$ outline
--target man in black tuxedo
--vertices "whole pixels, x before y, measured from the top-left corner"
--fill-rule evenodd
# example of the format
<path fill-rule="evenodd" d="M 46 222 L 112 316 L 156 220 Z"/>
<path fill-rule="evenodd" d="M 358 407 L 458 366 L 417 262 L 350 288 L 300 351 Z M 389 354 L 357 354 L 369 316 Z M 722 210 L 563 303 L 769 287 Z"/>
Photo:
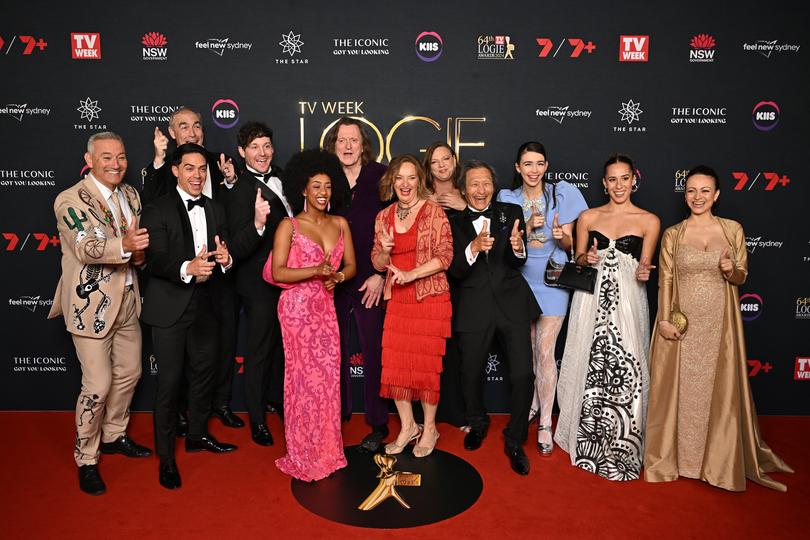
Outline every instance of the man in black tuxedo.
<path fill-rule="evenodd" d="M 233 277 L 229 274 L 217 282 L 214 295 L 217 311 L 222 314 L 220 329 L 220 347 L 213 381 L 212 410 L 225 426 L 236 428 L 244 427 L 244 421 L 233 413 L 230 408 L 235 360 L 238 321 L 240 306 Z M 169 140 L 159 128 L 155 127 L 153 143 L 154 149 L 154 160 L 141 171 L 143 181 L 142 198 L 145 204 L 173 191 L 178 182 L 169 165 L 165 164 Z M 205 150 L 205 157 L 208 164 L 202 194 L 217 201 L 227 207 L 227 197 L 237 178 L 237 173 L 232 159 L 224 154 L 219 154 Z M 172 113 L 169 120 L 168 133 L 177 145 L 193 143 L 203 147 L 204 133 L 200 113 L 186 107 L 182 107 Z M 187 428 L 185 387 L 181 395 L 177 434 L 184 437 Z"/>
<path fill-rule="evenodd" d="M 233 266 L 227 247 L 227 224 L 224 210 L 221 205 L 201 194 L 208 166 L 203 148 L 193 143 L 178 146 L 172 160 L 172 171 L 177 177 L 177 185 L 173 191 L 161 197 L 145 208 L 141 223 L 148 223 L 154 240 L 149 246 L 147 270 L 150 275 L 140 320 L 152 326 L 153 345 L 158 362 L 157 392 L 154 417 L 156 449 L 160 458 L 159 481 L 165 488 L 174 489 L 182 485 L 174 458 L 178 397 L 184 370 L 189 383 L 189 429 L 185 445 L 188 452 L 205 450 L 218 453 L 235 450 L 236 446 L 217 441 L 206 429 L 210 411 L 212 382 L 219 345 L 218 318 L 213 291 L 214 284 Z"/>
<path fill-rule="evenodd" d="M 229 195 L 227 212 L 229 228 L 231 232 L 230 250 L 236 260 L 236 288 L 246 309 L 248 322 L 247 337 L 247 351 L 244 363 L 245 395 L 254 443 L 265 446 L 273 445 L 273 440 L 265 421 L 265 403 L 267 398 L 280 406 L 283 401 L 283 378 L 284 356 L 277 307 L 281 289 L 265 282 L 262 277 L 262 271 L 272 249 L 276 228 L 282 219 L 292 214 L 283 192 L 279 169 L 272 167 L 273 150 L 272 131 L 264 123 L 248 122 L 239 129 L 237 140 L 239 153 L 244 158 L 247 170 L 242 174 Z"/>
<path fill-rule="evenodd" d="M 495 338 L 499 340 L 509 363 L 511 387 L 511 418 L 504 431 L 505 451 L 515 472 L 524 475 L 529 473 L 529 461 L 522 447 L 528 435 L 528 419 L 532 396 L 534 375 L 532 370 L 530 324 L 541 312 L 528 284 L 521 275 L 520 268 L 526 261 L 526 241 L 522 211 L 517 205 L 493 201 L 495 173 L 490 166 L 480 161 L 469 161 L 461 172 L 462 192 L 468 204 L 468 208 L 450 218 L 454 244 L 454 258 L 448 272 L 458 280 L 456 304 L 453 323 L 462 357 L 461 372 L 467 419 L 472 429 L 464 439 L 465 449 L 472 450 L 479 448 L 486 435 L 489 423 L 483 403 L 483 378 L 488 352 Z"/>

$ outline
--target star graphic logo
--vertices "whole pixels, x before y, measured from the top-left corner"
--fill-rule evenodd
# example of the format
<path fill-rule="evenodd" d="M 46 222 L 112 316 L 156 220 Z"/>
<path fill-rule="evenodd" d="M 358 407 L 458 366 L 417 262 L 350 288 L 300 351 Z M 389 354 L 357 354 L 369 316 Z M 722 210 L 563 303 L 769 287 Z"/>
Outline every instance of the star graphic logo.
<path fill-rule="evenodd" d="M 301 48 L 304 43 L 301 39 L 301 34 L 295 34 L 292 30 L 287 34 L 282 34 L 283 40 L 278 44 L 283 47 L 282 54 L 289 53 L 291 57 L 298 53 L 302 53 Z"/>
<path fill-rule="evenodd" d="M 489 374 L 497 371 L 497 367 L 499 366 L 500 362 L 498 359 L 497 354 L 490 353 L 487 360 L 487 365 L 485 369 L 486 374 L 489 375 Z"/>
<path fill-rule="evenodd" d="M 76 110 L 81 113 L 81 119 L 89 122 L 95 119 L 99 118 L 99 113 L 101 109 L 98 105 L 98 100 L 92 100 L 89 96 L 84 100 L 80 100 L 80 106 Z"/>
<path fill-rule="evenodd" d="M 640 116 L 643 112 L 640 108 L 640 103 L 636 103 L 631 99 L 626 102 L 622 102 L 622 108 L 618 111 L 621 115 L 621 121 L 625 121 L 629 124 L 640 121 Z"/>

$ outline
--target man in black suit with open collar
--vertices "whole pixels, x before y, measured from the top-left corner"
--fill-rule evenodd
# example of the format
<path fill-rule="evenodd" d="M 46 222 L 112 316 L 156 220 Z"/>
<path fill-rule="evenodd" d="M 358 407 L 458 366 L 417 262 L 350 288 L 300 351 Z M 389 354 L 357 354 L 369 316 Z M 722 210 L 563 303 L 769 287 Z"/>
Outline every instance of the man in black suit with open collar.
<path fill-rule="evenodd" d="M 227 211 L 231 240 L 229 247 L 236 261 L 236 287 L 247 313 L 247 352 L 244 363 L 245 395 L 253 441 L 262 446 L 273 445 L 273 439 L 265 420 L 266 398 L 280 406 L 283 401 L 283 379 L 284 357 L 277 307 L 281 289 L 263 281 L 262 271 L 272 249 L 276 228 L 282 219 L 292 214 L 283 192 L 279 169 L 272 167 L 273 149 L 272 130 L 264 124 L 257 122 L 248 122 L 241 127 L 237 136 L 238 149 L 246 164 L 246 171 L 242 174 L 229 195 Z"/>
<path fill-rule="evenodd" d="M 483 381 L 485 364 L 494 339 L 498 339 L 509 362 L 511 389 L 511 418 L 504 431 L 505 451 L 515 472 L 524 475 L 529 473 L 529 461 L 522 447 L 528 435 L 528 417 L 532 398 L 533 380 L 530 322 L 542 313 L 529 286 L 520 273 L 520 268 L 526 261 L 526 241 L 522 211 L 517 205 L 493 201 L 495 189 L 495 175 L 491 166 L 479 161 L 469 161 L 461 172 L 462 192 L 468 204 L 467 209 L 453 216 L 450 221 L 454 244 L 454 258 L 448 272 L 458 280 L 457 295 L 453 326 L 458 335 L 459 348 L 462 356 L 461 371 L 467 418 L 471 428 L 464 441 L 465 449 L 474 450 L 480 447 L 486 435 L 489 423 L 483 400 Z"/>
<path fill-rule="evenodd" d="M 158 364 L 157 391 L 155 409 L 155 437 L 157 452 L 160 459 L 159 478 L 160 484 L 169 489 L 179 488 L 181 483 L 174 457 L 178 398 L 184 370 L 189 381 L 189 430 L 185 445 L 188 452 L 205 450 L 217 453 L 233 451 L 236 446 L 217 441 L 207 430 L 215 363 L 219 347 L 219 315 L 214 298 L 213 287 L 233 265 L 227 246 L 227 224 L 223 207 L 202 194 L 207 166 L 204 148 L 192 143 L 178 146 L 172 160 L 172 171 L 177 177 L 177 188 L 145 207 L 142 220 L 154 231 L 149 248 L 147 270 L 150 275 L 140 320 L 152 326 L 153 345 Z"/>

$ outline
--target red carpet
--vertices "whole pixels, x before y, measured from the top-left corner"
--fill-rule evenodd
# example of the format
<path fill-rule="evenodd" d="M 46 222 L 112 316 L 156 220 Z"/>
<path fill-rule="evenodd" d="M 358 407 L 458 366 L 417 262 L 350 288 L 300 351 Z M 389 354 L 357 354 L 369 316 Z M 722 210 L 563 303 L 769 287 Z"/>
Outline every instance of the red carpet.
<path fill-rule="evenodd" d="M 541 458 L 532 446 L 527 446 L 532 468 L 529 477 L 519 477 L 510 471 L 499 434 L 507 417 L 494 415 L 490 434 L 480 451 L 468 452 L 462 448 L 462 432 L 442 424 L 440 447 L 463 457 L 477 468 L 485 481 L 482 496 L 471 509 L 451 519 L 414 530 L 385 531 L 355 528 L 324 520 L 299 506 L 291 495 L 289 478 L 281 474 L 272 462 L 283 453 L 282 430 L 279 418 L 269 414 L 270 428 L 276 438 L 276 447 L 264 448 L 251 443 L 248 429 L 230 430 L 212 419 L 211 430 L 219 439 L 241 445 L 232 455 L 186 454 L 180 441 L 177 459 L 184 487 L 172 493 L 158 486 L 156 458 L 136 460 L 118 456 L 103 456 L 100 469 L 109 490 L 99 498 L 80 493 L 72 455 L 73 413 L 30 413 L 2 412 L 0 418 L 5 450 L 0 481 L 0 538 L 80 538 L 84 540 L 144 538 L 405 538 L 528 538 L 553 537 L 648 538 L 810 538 L 806 514 L 810 493 L 810 417 L 764 417 L 760 419 L 764 438 L 797 472 L 774 476 L 789 486 L 786 495 L 749 483 L 746 493 L 730 493 L 686 478 L 669 484 L 613 483 L 570 466 L 567 455 L 557 449 L 551 458 Z M 153 447 L 151 414 L 134 413 L 129 434 L 138 442 Z M 367 430 L 361 416 L 357 415 L 343 428 L 346 445 L 357 444 Z"/>

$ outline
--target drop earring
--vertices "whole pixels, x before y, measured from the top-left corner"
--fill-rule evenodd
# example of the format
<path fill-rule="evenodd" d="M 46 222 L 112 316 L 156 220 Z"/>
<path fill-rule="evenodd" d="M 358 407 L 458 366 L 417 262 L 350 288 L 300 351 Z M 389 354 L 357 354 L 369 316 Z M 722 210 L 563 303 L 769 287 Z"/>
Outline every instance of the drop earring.
<path fill-rule="evenodd" d="M 303 208 L 304 212 L 307 212 L 307 200 L 305 196 L 304 199 L 304 203 Z"/>
<path fill-rule="evenodd" d="M 637 182 L 632 185 L 632 190 L 630 190 L 634 193 L 638 191 L 639 187 Z"/>

